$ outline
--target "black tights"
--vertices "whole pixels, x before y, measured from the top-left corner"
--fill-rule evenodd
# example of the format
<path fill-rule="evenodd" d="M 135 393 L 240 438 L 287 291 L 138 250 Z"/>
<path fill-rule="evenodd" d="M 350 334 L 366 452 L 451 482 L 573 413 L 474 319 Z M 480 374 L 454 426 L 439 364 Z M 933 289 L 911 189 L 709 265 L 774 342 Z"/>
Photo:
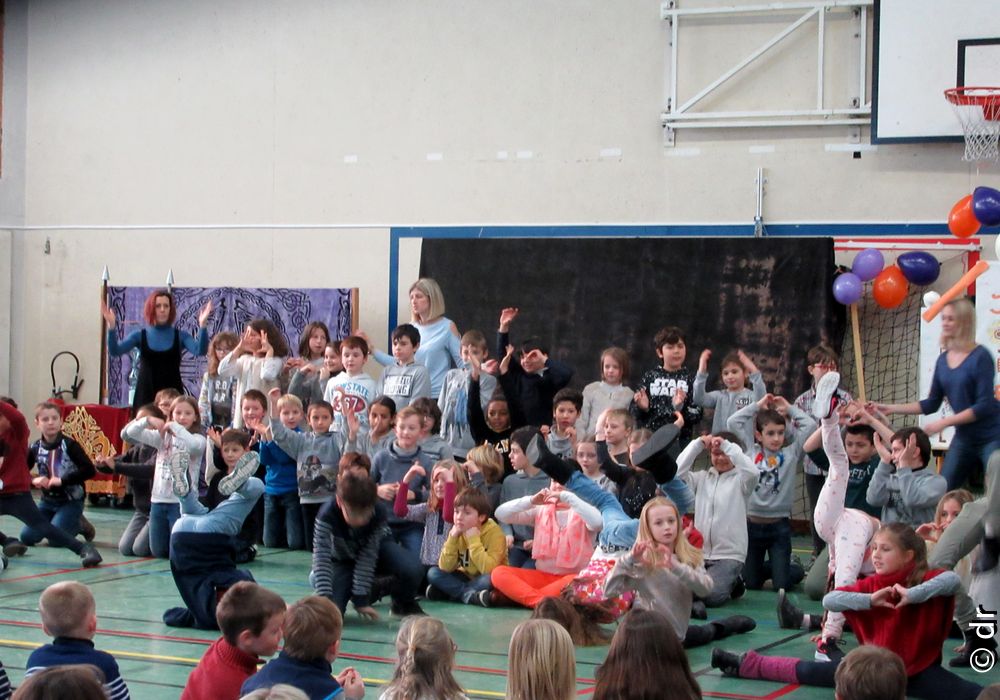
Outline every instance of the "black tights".
<path fill-rule="evenodd" d="M 907 678 L 907 696 L 927 700 L 976 700 L 983 687 L 967 681 L 945 669 L 937 663 Z M 800 661 L 795 668 L 796 676 L 801 684 L 833 688 L 835 673 L 838 664 L 833 662 L 822 662 Z"/>
<path fill-rule="evenodd" d="M 27 526 L 41 532 L 50 544 L 65 547 L 80 555 L 84 552 L 84 544 L 48 521 L 40 512 L 30 493 L 18 493 L 0 496 L 0 515 L 9 515 L 19 520 Z"/>

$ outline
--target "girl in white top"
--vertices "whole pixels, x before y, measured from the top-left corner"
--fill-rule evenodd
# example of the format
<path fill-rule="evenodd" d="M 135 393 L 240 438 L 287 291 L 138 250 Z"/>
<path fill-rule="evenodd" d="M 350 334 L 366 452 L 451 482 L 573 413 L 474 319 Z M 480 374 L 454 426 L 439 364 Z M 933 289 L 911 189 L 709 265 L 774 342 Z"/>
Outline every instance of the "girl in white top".
<path fill-rule="evenodd" d="M 583 405 L 576 425 L 578 435 L 595 434 L 599 416 L 605 411 L 611 409 L 627 409 L 635 392 L 623 383 L 629 372 L 629 357 L 624 349 L 617 347 L 609 347 L 601 353 L 601 381 L 589 383 L 583 390 Z"/>
<path fill-rule="evenodd" d="M 403 619 L 396 638 L 396 649 L 399 660 L 393 676 L 378 700 L 468 700 L 453 674 L 456 646 L 442 621 L 434 618 L 413 616 Z"/>
<path fill-rule="evenodd" d="M 248 325 L 235 348 L 219 363 L 218 372 L 221 376 L 237 376 L 236 400 L 241 401 L 245 393 L 251 389 L 256 389 L 267 395 L 270 390 L 279 386 L 279 378 L 288 350 L 286 341 L 273 323 L 266 319 L 256 319 Z M 243 424 L 241 413 L 234 411 L 233 427 L 242 428 Z"/>
<path fill-rule="evenodd" d="M 129 423 L 123 430 L 124 437 L 131 442 L 144 444 L 158 449 L 152 486 L 149 525 L 150 550 L 153 556 L 163 558 L 169 557 L 169 537 L 174 523 L 180 516 L 179 498 L 175 495 L 171 465 L 182 458 L 188 461 L 188 484 L 198 484 L 199 468 L 203 460 L 206 447 L 205 437 L 199 433 L 199 414 L 197 402 L 192 396 L 180 396 L 173 401 L 169 414 L 170 421 L 166 422 L 154 417 L 139 418 Z"/>

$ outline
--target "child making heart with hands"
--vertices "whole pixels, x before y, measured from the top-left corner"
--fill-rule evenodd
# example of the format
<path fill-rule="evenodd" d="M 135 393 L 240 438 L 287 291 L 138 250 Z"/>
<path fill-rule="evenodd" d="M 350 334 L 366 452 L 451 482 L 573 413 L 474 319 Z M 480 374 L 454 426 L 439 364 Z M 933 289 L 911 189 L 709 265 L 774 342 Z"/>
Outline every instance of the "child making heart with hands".
<path fill-rule="evenodd" d="M 940 699 L 976 698 L 982 688 L 942 668 L 940 664 L 942 646 L 949 633 L 955 594 L 960 588 L 959 576 L 950 571 L 928 570 L 925 543 L 910 526 L 898 522 L 883 525 L 874 537 L 871 560 L 876 573 L 849 586 L 840 587 L 825 596 L 823 602 L 827 610 L 843 612 L 861 644 L 869 644 L 889 649 L 901 657 L 906 667 L 908 697 Z M 725 675 L 829 687 L 834 687 L 835 672 L 842 656 L 827 662 L 802 661 L 796 658 L 763 656 L 752 651 L 741 656 L 715 648 L 712 655 L 712 666 L 722 670 Z"/>
<path fill-rule="evenodd" d="M 657 497 L 649 501 L 644 507 L 639 519 L 639 531 L 630 553 L 620 558 L 604 583 L 605 595 L 616 595 L 626 590 L 635 591 L 634 607 L 662 612 L 669 619 L 678 637 L 686 647 L 700 646 L 714 639 L 721 639 L 735 633 L 748 632 L 756 626 L 753 620 L 743 616 L 732 616 L 704 625 L 688 626 L 694 596 L 704 597 L 712 591 L 712 580 L 705 570 L 701 551 L 691 545 L 684 534 L 680 515 L 675 504 L 667 498 Z"/>

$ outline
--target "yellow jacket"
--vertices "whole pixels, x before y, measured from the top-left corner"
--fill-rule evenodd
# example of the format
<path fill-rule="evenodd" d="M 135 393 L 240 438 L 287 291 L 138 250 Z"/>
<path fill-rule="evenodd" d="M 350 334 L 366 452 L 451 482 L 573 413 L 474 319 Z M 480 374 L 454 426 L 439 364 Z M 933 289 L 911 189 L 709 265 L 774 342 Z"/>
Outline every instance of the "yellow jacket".
<path fill-rule="evenodd" d="M 461 571 L 471 578 L 492 572 L 494 568 L 507 563 L 507 551 L 505 535 L 498 524 L 492 519 L 487 519 L 477 536 L 469 537 L 462 535 L 448 537 L 441 551 L 438 564 L 439 568 L 446 572 Z"/>

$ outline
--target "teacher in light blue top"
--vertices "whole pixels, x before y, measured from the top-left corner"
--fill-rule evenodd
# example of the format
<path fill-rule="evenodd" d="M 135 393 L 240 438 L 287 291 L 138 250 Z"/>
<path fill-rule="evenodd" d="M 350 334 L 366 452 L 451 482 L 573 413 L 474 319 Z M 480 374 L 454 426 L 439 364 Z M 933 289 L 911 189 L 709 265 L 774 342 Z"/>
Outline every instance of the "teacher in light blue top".
<path fill-rule="evenodd" d="M 148 325 L 133 332 L 119 342 L 116 330 L 116 314 L 102 300 L 102 314 L 107 325 L 107 343 L 109 354 L 117 356 L 139 347 L 138 375 L 132 403 L 133 414 L 143 405 L 153 402 L 156 392 L 166 388 L 173 388 L 186 394 L 180 372 L 181 352 L 184 348 L 192 355 L 204 356 L 207 352 L 208 340 L 206 326 L 212 310 L 211 300 L 204 306 L 198 315 L 199 331 L 197 338 L 179 331 L 175 326 L 176 312 L 173 295 L 167 289 L 159 289 L 151 293 L 144 304 L 143 316 Z"/>
<path fill-rule="evenodd" d="M 430 278 L 420 278 L 410 287 L 409 294 L 411 317 L 411 322 L 420 332 L 420 344 L 415 354 L 415 361 L 426 366 L 431 380 L 431 396 L 436 399 L 440 394 L 445 375 L 451 368 L 464 366 L 461 356 L 460 335 L 455 323 L 444 316 L 445 306 L 442 290 L 436 281 Z M 394 358 L 387 353 L 375 352 L 375 358 L 380 364 L 389 365 L 394 363 Z"/>
<path fill-rule="evenodd" d="M 960 298 L 946 304 L 941 313 L 942 328 L 941 345 L 944 349 L 936 363 L 929 397 L 917 402 L 879 406 L 885 413 L 930 414 L 937 410 L 945 398 L 954 413 L 926 424 L 923 429 L 931 436 L 952 425 L 955 431 L 940 473 L 947 479 L 949 490 L 960 488 L 974 468 L 985 469 L 994 450 L 1000 449 L 1000 404 L 995 395 L 995 361 L 989 349 L 975 343 L 975 310 L 968 298 Z"/>

